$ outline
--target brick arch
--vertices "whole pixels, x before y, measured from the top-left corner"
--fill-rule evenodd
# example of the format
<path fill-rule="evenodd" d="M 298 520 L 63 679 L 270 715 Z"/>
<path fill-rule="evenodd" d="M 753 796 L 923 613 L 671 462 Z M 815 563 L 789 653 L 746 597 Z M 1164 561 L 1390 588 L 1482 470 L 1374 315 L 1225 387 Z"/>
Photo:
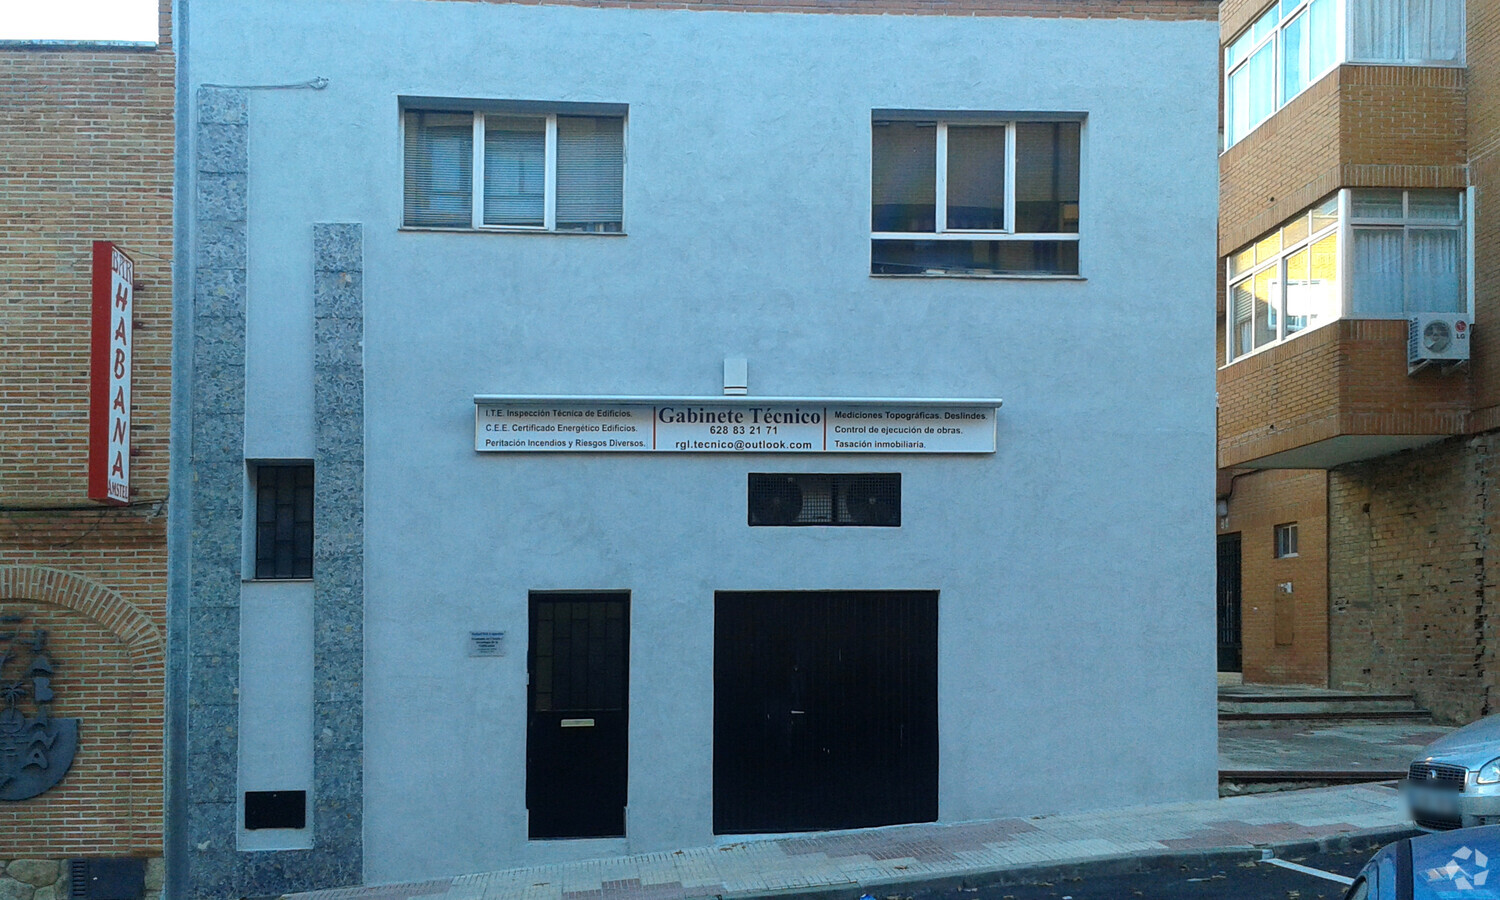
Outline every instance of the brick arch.
<path fill-rule="evenodd" d="M 101 624 L 122 641 L 131 664 L 138 670 L 162 665 L 164 658 L 164 643 L 160 630 L 148 617 L 116 591 L 80 575 L 62 570 L 38 566 L 0 565 L 0 600 L 31 600 L 49 603 L 75 611 Z"/>

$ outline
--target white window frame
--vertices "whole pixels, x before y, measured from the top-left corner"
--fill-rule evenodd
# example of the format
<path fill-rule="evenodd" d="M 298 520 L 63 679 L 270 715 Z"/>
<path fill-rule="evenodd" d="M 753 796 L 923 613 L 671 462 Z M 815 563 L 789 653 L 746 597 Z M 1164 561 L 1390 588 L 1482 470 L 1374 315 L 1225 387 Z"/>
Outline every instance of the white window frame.
<path fill-rule="evenodd" d="M 936 118 L 908 120 L 914 122 L 934 121 L 936 126 L 935 196 L 935 231 L 871 232 L 871 240 L 1034 241 L 1079 241 L 1081 236 L 1081 213 L 1079 232 L 1015 232 L 1016 127 L 1018 123 L 1082 123 L 1079 119 L 960 120 Z M 959 229 L 947 227 L 947 196 L 948 130 L 950 125 L 961 127 L 975 126 L 1006 127 L 1004 230 Z M 1082 162 L 1080 158 L 1080 213 L 1084 206 Z M 905 119 L 876 117 L 873 122 L 909 121 Z M 1084 140 L 1080 130 L 1080 157 Z"/>
<path fill-rule="evenodd" d="M 1460 291 L 1464 298 L 1467 316 L 1473 319 L 1475 300 L 1474 277 L 1475 230 L 1471 212 L 1475 189 L 1471 186 L 1465 189 L 1400 188 L 1371 188 L 1362 190 L 1402 190 L 1403 212 L 1402 219 L 1357 218 L 1352 215 L 1353 193 L 1363 189 L 1341 189 L 1339 214 L 1340 234 L 1339 257 L 1341 273 L 1352 266 L 1354 248 L 1353 229 L 1358 226 L 1400 229 L 1403 234 L 1403 256 L 1406 252 L 1407 233 L 1412 230 L 1460 230 L 1459 238 L 1465 257 L 1459 276 L 1462 280 Z M 1457 220 L 1444 222 L 1428 219 L 1414 219 L 1410 217 L 1410 194 L 1414 191 L 1425 191 L 1440 190 L 1457 194 L 1459 211 Z M 1411 313 L 1355 313 L 1352 279 L 1341 281 L 1343 316 L 1375 320 L 1407 320 Z"/>
<path fill-rule="evenodd" d="M 1299 554 L 1298 549 L 1298 527 L 1296 522 L 1276 524 L 1273 528 L 1273 558 L 1280 559 L 1297 558 Z"/>
<path fill-rule="evenodd" d="M 1348 20 L 1346 14 L 1346 0 L 1334 0 L 1336 47 L 1330 64 L 1322 70 L 1309 72 L 1308 82 L 1295 93 L 1285 98 L 1281 97 L 1284 86 L 1284 34 L 1300 14 L 1309 13 L 1312 0 L 1300 0 L 1290 11 L 1280 12 L 1280 1 L 1276 0 L 1231 40 L 1223 44 L 1224 72 L 1223 81 L 1224 103 L 1222 130 L 1225 151 L 1246 138 L 1278 111 L 1346 60 L 1345 52 L 1350 40 Z M 1270 111 L 1262 118 L 1249 123 L 1244 134 L 1230 141 L 1231 83 L 1233 76 L 1246 66 L 1255 55 L 1266 46 L 1268 41 L 1274 44 L 1271 63 L 1273 84 Z M 1268 17 L 1277 15 L 1277 22 L 1267 35 L 1248 49 L 1239 60 L 1231 62 L 1229 54 L 1238 40 Z M 1310 55 L 1312 42 L 1308 40 L 1302 51 Z"/>
<path fill-rule="evenodd" d="M 1327 322 L 1290 333 L 1286 332 L 1286 265 L 1288 259 L 1333 234 L 1337 234 L 1336 273 L 1340 295 L 1340 309 L 1338 318 L 1348 318 L 1350 306 L 1348 286 L 1346 245 L 1348 240 L 1347 189 L 1337 192 L 1337 220 L 1292 243 L 1283 242 L 1273 258 L 1254 264 L 1240 272 L 1233 272 L 1234 258 L 1274 234 L 1282 234 L 1285 224 L 1253 241 L 1225 258 L 1225 366 L 1233 364 L 1298 336 L 1326 326 Z M 1277 294 L 1273 307 L 1276 318 L 1277 335 L 1269 343 L 1235 355 L 1234 287 L 1252 280 L 1269 270 L 1273 270 Z M 1293 218 L 1308 219 L 1312 211 L 1328 201 L 1326 197 Z"/>
<path fill-rule="evenodd" d="M 547 233 L 570 235 L 623 236 L 628 230 L 629 127 L 627 115 L 587 112 L 543 112 L 499 109 L 456 110 L 433 109 L 459 116 L 470 114 L 473 118 L 471 181 L 471 218 L 469 229 L 488 232 Z M 612 232 L 563 230 L 556 230 L 557 156 L 557 129 L 559 115 L 620 119 L 622 131 L 621 230 Z M 545 119 L 543 225 L 492 225 L 483 222 L 484 207 L 485 162 L 484 155 L 485 124 L 487 116 Z M 465 229 L 452 227 L 406 224 L 403 209 L 401 229 L 410 230 L 429 230 L 452 231 Z M 398 145 L 402 150 L 401 166 L 404 173 L 406 162 L 404 155 L 406 116 L 402 114 Z M 420 112 L 429 111 L 428 107 L 413 105 L 402 110 Z"/>

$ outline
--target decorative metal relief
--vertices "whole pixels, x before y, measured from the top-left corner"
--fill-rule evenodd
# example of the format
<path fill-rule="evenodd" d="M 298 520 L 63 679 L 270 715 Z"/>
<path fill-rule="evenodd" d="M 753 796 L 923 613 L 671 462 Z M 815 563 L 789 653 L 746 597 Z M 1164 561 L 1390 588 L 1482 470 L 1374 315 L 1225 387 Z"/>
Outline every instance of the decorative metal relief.
<path fill-rule="evenodd" d="M 15 801 L 35 797 L 56 785 L 70 768 L 78 745 L 79 719 L 60 719 L 52 717 L 54 667 L 46 648 L 47 632 L 38 628 L 24 629 L 24 616 L 0 616 L 0 800 Z"/>

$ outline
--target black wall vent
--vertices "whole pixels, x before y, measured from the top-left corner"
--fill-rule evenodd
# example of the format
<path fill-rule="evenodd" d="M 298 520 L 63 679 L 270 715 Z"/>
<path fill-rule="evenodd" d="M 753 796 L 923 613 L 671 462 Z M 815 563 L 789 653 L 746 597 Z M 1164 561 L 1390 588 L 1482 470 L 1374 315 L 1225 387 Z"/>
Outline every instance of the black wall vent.
<path fill-rule="evenodd" d="M 244 812 L 246 830 L 269 829 L 300 829 L 306 826 L 306 791 L 254 791 L 245 793 Z"/>
<path fill-rule="evenodd" d="M 140 858 L 88 858 L 69 860 L 69 888 L 68 895 L 71 900 L 141 900 L 144 894 L 144 877 L 145 861 Z"/>
<path fill-rule="evenodd" d="M 753 526 L 856 526 L 899 527 L 901 523 L 901 473 L 812 474 L 794 473 L 750 473 L 748 481 L 748 525 Z"/>

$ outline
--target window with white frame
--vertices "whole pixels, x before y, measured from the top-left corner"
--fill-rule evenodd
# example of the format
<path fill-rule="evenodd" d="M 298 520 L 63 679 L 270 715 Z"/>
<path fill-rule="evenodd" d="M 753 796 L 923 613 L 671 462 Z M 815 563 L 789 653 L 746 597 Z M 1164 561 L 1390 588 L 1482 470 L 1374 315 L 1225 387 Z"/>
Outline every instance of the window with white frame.
<path fill-rule="evenodd" d="M 460 112 L 418 109 L 404 110 L 404 226 L 558 232 L 617 233 L 623 232 L 624 115 L 591 115 L 536 111 L 532 103 L 510 110 Z"/>
<path fill-rule="evenodd" d="M 1274 558 L 1288 558 L 1298 556 L 1298 526 L 1296 522 L 1274 525 Z"/>
<path fill-rule="evenodd" d="M 1226 360 L 1231 361 L 1347 315 L 1366 318 L 1402 318 L 1417 312 L 1465 312 L 1469 309 L 1466 251 L 1468 237 L 1464 193 L 1453 190 L 1344 189 L 1227 258 Z"/>
<path fill-rule="evenodd" d="M 1352 242 L 1352 308 L 1355 315 L 1400 316 L 1418 312 L 1466 312 L 1463 196 L 1455 191 L 1425 190 L 1355 190 L 1351 192 L 1350 219 Z"/>
<path fill-rule="evenodd" d="M 1463 62 L 1465 31 L 1463 0 L 1279 0 L 1225 47 L 1224 136 L 1226 148 L 1235 144 L 1254 128 L 1340 62 L 1452 65 Z"/>
<path fill-rule="evenodd" d="M 872 119 L 871 274 L 966 275 L 1078 275 L 1081 122 L 924 118 L 917 116 Z"/>
<path fill-rule="evenodd" d="M 1338 282 L 1338 202 L 1334 195 L 1229 258 L 1228 320 L 1229 324 L 1228 359 L 1234 359 L 1303 331 L 1339 319 L 1343 304 Z"/>

